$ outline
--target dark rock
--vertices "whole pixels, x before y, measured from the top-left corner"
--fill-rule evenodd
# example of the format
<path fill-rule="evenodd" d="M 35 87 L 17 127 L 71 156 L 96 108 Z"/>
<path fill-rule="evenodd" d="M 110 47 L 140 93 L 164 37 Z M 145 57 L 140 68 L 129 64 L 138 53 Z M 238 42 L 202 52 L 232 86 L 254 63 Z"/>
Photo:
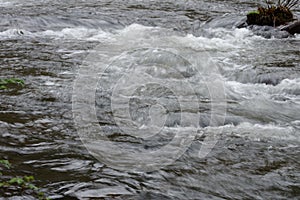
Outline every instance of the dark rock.
<path fill-rule="evenodd" d="M 279 6 L 275 7 L 276 6 L 270 6 L 272 7 L 262 8 L 264 7 L 259 7 L 257 11 L 254 11 L 247 14 L 247 21 L 248 25 L 258 25 L 263 26 L 265 25 L 270 26 L 274 26 L 274 27 L 282 25 L 287 23 L 288 22 L 293 21 L 293 15 L 289 8 L 283 6 Z"/>
<path fill-rule="evenodd" d="M 295 22 L 285 26 L 282 28 L 280 29 L 288 32 L 291 34 L 300 34 L 300 21 L 297 21 Z"/>

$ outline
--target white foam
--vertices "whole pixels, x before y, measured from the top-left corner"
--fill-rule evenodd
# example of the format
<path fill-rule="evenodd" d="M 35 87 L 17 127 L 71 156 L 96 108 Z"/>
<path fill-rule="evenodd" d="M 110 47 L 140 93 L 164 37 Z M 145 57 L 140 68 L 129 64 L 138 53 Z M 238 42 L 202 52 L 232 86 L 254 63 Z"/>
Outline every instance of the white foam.
<path fill-rule="evenodd" d="M 110 33 L 102 31 L 101 29 L 90 29 L 82 27 L 77 27 L 75 28 L 65 28 L 61 30 L 56 31 L 52 30 L 48 30 L 40 32 L 31 32 L 27 30 L 21 29 L 9 29 L 2 32 L 0 32 L 0 39 L 20 38 L 25 37 L 33 37 L 31 38 L 39 37 L 46 38 L 71 40 L 76 40 L 97 41 L 103 41 L 107 40 L 111 38 Z"/>
<path fill-rule="evenodd" d="M 236 94 L 245 98 L 251 98 L 259 96 L 263 96 L 266 98 L 271 98 L 271 96 L 276 95 L 282 95 L 293 100 L 298 101 L 300 100 L 299 95 L 300 97 L 300 78 L 296 79 L 285 79 L 281 81 L 278 85 L 270 85 L 264 84 L 242 83 L 235 81 L 226 81 L 226 88 L 228 88 L 228 92 L 232 92 Z"/>
<path fill-rule="evenodd" d="M 0 7 L 11 7 L 24 6 L 24 4 L 27 6 L 32 5 L 36 5 L 37 3 L 37 2 L 42 4 L 44 5 L 48 5 L 50 0 L 46 0 L 40 1 L 39 2 L 36 0 L 29 0 L 25 1 L 21 0 L 0 0 Z"/>
<path fill-rule="evenodd" d="M 14 5 L 14 1 L 13 0 L 9 1 L 5 0 L 0 0 L 0 7 L 6 7 Z"/>
<path fill-rule="evenodd" d="M 10 29 L 6 30 L 2 32 L 0 32 L 0 40 L 1 38 L 5 39 L 10 38 L 21 37 L 25 35 L 25 34 L 27 35 L 31 35 L 31 33 L 27 31 L 19 29 Z"/>
<path fill-rule="evenodd" d="M 298 79 L 285 79 L 283 80 L 276 86 L 275 87 L 277 91 L 274 92 L 280 92 L 288 95 L 292 95 L 296 97 L 296 96 L 300 96 L 300 78 L 296 78 Z"/>
<path fill-rule="evenodd" d="M 55 31 L 49 30 L 43 32 L 37 33 L 35 34 L 38 36 L 50 37 L 54 38 L 63 39 L 82 40 L 98 40 L 105 39 L 108 37 L 108 33 L 105 32 L 100 29 L 89 29 L 82 27 L 77 27 L 75 28 L 65 28 L 59 31 Z"/>
<path fill-rule="evenodd" d="M 61 30 L 48 30 L 40 32 L 32 33 L 26 30 L 22 30 L 23 34 L 17 34 L 21 31 L 17 29 L 10 29 L 0 33 L 0 37 L 14 37 L 19 35 L 37 37 L 45 37 L 49 38 L 77 40 L 98 41 L 102 42 L 116 37 L 119 37 L 129 42 L 136 40 L 143 41 L 143 39 L 148 40 L 149 38 L 166 37 L 173 37 L 174 41 L 178 45 L 184 44 L 196 50 L 211 50 L 224 51 L 232 49 L 244 48 L 248 48 L 251 41 L 252 33 L 247 29 L 238 29 L 230 30 L 222 28 L 210 29 L 206 31 L 210 32 L 213 36 L 212 38 L 202 37 L 196 37 L 192 35 L 180 36 L 174 32 L 170 30 L 162 28 L 156 27 L 150 27 L 144 26 L 137 24 L 133 24 L 128 26 L 121 30 L 117 31 L 113 34 L 109 32 L 106 32 L 100 29 L 94 29 L 82 27 L 69 28 L 65 28 Z"/>
<path fill-rule="evenodd" d="M 204 129 L 204 133 L 212 134 L 215 133 L 219 133 L 222 135 L 233 135 L 235 136 L 247 138 L 254 141 L 269 140 L 277 140 L 294 141 L 299 142 L 300 140 L 300 135 L 299 130 L 298 130 L 291 126 L 281 126 L 273 124 L 264 124 L 266 125 L 258 124 L 253 124 L 246 122 L 245 122 L 236 126 L 232 125 L 228 125 L 217 127 L 207 127 Z M 216 138 L 219 136 L 213 136 Z"/>

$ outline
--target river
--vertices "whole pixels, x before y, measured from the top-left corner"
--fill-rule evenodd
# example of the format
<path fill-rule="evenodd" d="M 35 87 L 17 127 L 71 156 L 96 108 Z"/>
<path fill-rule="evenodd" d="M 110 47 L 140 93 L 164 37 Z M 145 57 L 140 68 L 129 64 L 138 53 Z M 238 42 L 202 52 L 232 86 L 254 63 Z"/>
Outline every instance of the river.
<path fill-rule="evenodd" d="M 300 199 L 300 36 L 288 37 L 283 33 L 274 31 L 241 29 L 235 27 L 249 11 L 256 9 L 261 1 L 243 0 L 226 1 L 168 0 L 99 0 L 0 0 L 0 78 L 15 77 L 25 81 L 25 87 L 0 91 L 0 159 L 8 159 L 12 165 L 9 176 L 34 175 L 36 184 L 50 199 L 277 199 Z M 0 195 L 0 199 L 36 199 L 32 194 L 13 192 Z M 299 6 L 293 13 L 300 18 Z"/>

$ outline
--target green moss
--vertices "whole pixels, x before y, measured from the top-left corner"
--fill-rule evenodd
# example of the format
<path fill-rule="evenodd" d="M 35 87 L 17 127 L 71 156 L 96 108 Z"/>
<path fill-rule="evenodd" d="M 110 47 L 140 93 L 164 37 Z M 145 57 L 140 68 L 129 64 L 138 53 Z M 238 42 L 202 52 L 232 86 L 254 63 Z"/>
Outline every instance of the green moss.
<path fill-rule="evenodd" d="M 247 13 L 247 15 L 256 14 L 260 14 L 258 10 L 254 10 L 256 11 L 251 11 Z"/>
<path fill-rule="evenodd" d="M 40 191 L 40 188 L 39 188 L 32 183 L 35 179 L 34 176 L 25 176 L 21 177 L 19 176 L 13 177 L 8 180 L 2 180 L 1 179 L 3 179 L 2 175 L 1 171 L 0 173 L 0 191 L 5 190 L 3 191 L 10 190 L 11 187 L 14 187 L 18 189 L 18 192 L 22 193 L 25 191 L 31 190 L 38 200 L 48 200 L 50 199 L 46 197 L 44 193 Z M 5 168 L 10 169 L 11 167 L 11 165 L 9 161 L 7 160 L 0 160 L 0 165 L 4 166 Z"/>
<path fill-rule="evenodd" d="M 12 166 L 11 165 L 9 161 L 7 160 L 2 160 L 4 159 L 0 160 L 0 164 L 4 166 L 8 169 Z"/>
<path fill-rule="evenodd" d="M 23 80 L 16 78 L 7 78 L 5 79 L 0 79 L 0 90 L 4 90 L 12 87 L 19 86 L 24 86 L 24 84 L 25 84 Z"/>

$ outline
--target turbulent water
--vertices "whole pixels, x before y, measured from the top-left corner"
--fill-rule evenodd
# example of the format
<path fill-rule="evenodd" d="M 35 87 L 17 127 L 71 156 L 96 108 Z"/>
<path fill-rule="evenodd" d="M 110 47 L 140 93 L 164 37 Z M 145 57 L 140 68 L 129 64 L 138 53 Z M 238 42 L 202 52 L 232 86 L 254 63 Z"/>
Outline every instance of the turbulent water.
<path fill-rule="evenodd" d="M 6 90 L 0 90 L 0 159 L 8 159 L 13 165 L 7 176 L 34 175 L 36 185 L 51 199 L 278 199 L 298 199 L 300 195 L 300 37 L 265 28 L 241 29 L 235 28 L 248 11 L 255 9 L 260 2 L 247 0 L 224 1 L 169 0 L 165 1 L 121 0 L 41 1 L 0 0 L 0 78 L 15 77 L 25 80 L 25 86 Z M 36 199 L 33 194 L 10 192 L 0 195 L 0 199 Z M 296 7 L 295 14 L 299 16 L 300 10 Z M 99 127 L 103 134 L 97 136 Z"/>

